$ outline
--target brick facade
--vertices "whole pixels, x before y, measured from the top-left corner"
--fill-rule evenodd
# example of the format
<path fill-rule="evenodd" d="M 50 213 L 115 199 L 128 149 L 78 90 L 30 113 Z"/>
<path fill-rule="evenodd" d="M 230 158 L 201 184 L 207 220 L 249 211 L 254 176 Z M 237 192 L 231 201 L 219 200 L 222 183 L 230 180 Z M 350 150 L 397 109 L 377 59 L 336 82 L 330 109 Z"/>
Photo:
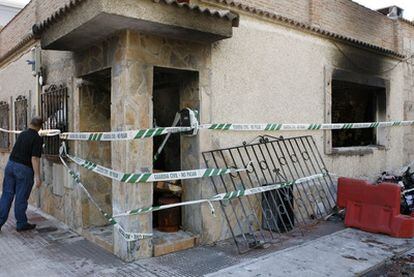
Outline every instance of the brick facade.
<path fill-rule="evenodd" d="M 14 17 L 0 32 L 0 59 L 12 49 L 22 42 L 27 36 L 31 34 L 32 30 L 32 26 L 36 23 L 46 19 L 50 16 L 61 7 L 70 2 L 70 0 L 32 0 L 29 4 Z"/>
<path fill-rule="evenodd" d="M 247 5 L 260 8 L 264 10 L 275 12 L 290 18 L 306 22 L 310 21 L 309 20 L 309 12 L 310 6 L 313 1 L 305 0 L 246 0 L 237 0 L 240 2 Z"/>
<path fill-rule="evenodd" d="M 379 13 L 366 8 L 358 4 L 348 0 L 338 0 L 334 1 L 328 0 L 312 0 L 313 14 L 311 24 L 318 25 L 323 29 L 361 40 L 372 44 L 399 52 L 399 50 L 394 43 L 394 21 Z"/>
<path fill-rule="evenodd" d="M 399 52 L 403 51 L 402 39 L 402 34 L 399 29 L 408 30 L 404 33 L 414 29 L 413 25 L 402 20 L 394 21 L 388 18 L 379 12 L 371 10 L 361 5 L 350 0 L 243 0 L 200 0 L 201 2 L 218 4 L 224 7 L 236 10 L 243 10 L 250 13 L 254 13 L 260 16 L 269 13 L 274 13 L 314 27 L 318 28 L 377 46 Z"/>

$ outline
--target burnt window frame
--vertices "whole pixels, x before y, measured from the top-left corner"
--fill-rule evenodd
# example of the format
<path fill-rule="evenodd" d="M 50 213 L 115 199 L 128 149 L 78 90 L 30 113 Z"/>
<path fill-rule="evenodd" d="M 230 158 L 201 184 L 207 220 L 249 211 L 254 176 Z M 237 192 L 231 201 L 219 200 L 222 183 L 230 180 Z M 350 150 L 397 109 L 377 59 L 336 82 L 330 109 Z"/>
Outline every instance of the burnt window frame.
<path fill-rule="evenodd" d="M 68 110 L 68 87 L 63 84 L 59 85 L 52 85 L 43 90 L 40 96 L 40 113 L 43 120 L 43 129 L 58 129 L 62 132 L 67 132 L 69 127 Z M 60 136 L 53 136 L 51 137 L 43 137 L 44 146 L 43 149 L 43 156 L 48 159 L 55 162 L 59 162 L 59 148 L 61 144 Z"/>
<path fill-rule="evenodd" d="M 326 66 L 324 72 L 325 70 L 325 123 L 332 123 L 332 85 L 334 80 L 381 88 L 385 91 L 381 100 L 377 102 L 376 121 L 387 121 L 389 113 L 389 105 L 390 81 L 386 79 L 376 76 L 358 72 L 351 71 L 335 68 L 331 68 Z M 325 144 L 325 154 L 330 155 L 334 154 L 353 155 L 359 155 L 372 154 L 376 150 L 384 150 L 388 148 L 387 138 L 389 134 L 388 128 L 377 128 L 376 131 L 376 145 L 341 147 L 333 147 L 332 142 L 332 130 L 324 130 Z"/>
<path fill-rule="evenodd" d="M 7 130 L 10 130 L 10 104 L 5 101 L 0 101 L 0 127 Z M 10 133 L 2 132 L 0 132 L 0 152 L 8 152 L 10 151 L 11 141 Z M 7 125 L 6 125 L 2 123 L 7 123 Z M 2 118 L 5 117 L 5 120 Z M 6 143 L 3 142 L 6 141 Z"/>

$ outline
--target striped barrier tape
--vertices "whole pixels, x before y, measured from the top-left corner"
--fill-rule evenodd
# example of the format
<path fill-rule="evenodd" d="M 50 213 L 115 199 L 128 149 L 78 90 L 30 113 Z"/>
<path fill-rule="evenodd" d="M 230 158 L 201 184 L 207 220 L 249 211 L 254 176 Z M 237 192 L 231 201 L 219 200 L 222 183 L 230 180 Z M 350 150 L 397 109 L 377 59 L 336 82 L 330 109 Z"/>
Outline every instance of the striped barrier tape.
<path fill-rule="evenodd" d="M 38 132 L 40 136 L 57 136 L 61 134 L 61 131 L 57 129 L 51 129 L 47 130 L 41 130 Z M 0 127 L 0 132 L 2 132 L 14 134 L 19 134 L 23 131 L 13 130 L 9 130 L 1 128 Z"/>
<path fill-rule="evenodd" d="M 62 143 L 62 147 L 63 155 L 67 157 L 76 164 L 96 173 L 114 180 L 126 183 L 148 183 L 162 181 L 169 181 L 191 179 L 197 179 L 207 177 L 218 176 L 237 173 L 247 171 L 247 167 L 252 163 L 249 163 L 246 167 L 242 169 L 224 168 L 214 168 L 179 171 L 159 173 L 124 173 L 110 169 L 105 167 L 80 158 L 72 156 L 67 154 L 65 145 L 66 144 Z"/>
<path fill-rule="evenodd" d="M 57 136 L 61 134 L 61 131 L 57 129 L 52 129 L 48 130 L 40 130 L 39 133 L 40 136 L 45 136 L 50 137 Z"/>
<path fill-rule="evenodd" d="M 414 191 L 414 188 L 408 190 L 406 190 L 401 193 L 404 194 L 404 195 L 413 191 Z"/>
<path fill-rule="evenodd" d="M 212 202 L 224 201 L 225 200 L 230 200 L 256 194 L 279 189 L 294 185 L 295 184 L 304 183 L 309 181 L 326 177 L 329 174 L 323 173 L 325 174 L 318 174 L 298 179 L 293 181 L 277 184 L 259 187 L 242 190 L 233 191 L 225 193 L 221 193 L 209 198 L 178 203 L 142 208 L 135 209 L 119 214 L 112 216 L 115 218 L 127 216 L 138 215 L 156 211 L 168 209 L 177 207 L 186 206 L 204 203 L 208 203 L 210 206 L 213 215 L 215 213 L 214 208 Z"/>
<path fill-rule="evenodd" d="M 414 121 L 390 121 L 388 122 L 379 122 L 357 123 L 342 123 L 320 124 L 206 124 L 200 125 L 200 128 L 205 129 L 215 130 L 246 131 L 285 131 L 308 130 L 329 130 L 352 129 L 375 128 L 380 128 L 400 126 L 410 126 L 414 125 Z"/>
<path fill-rule="evenodd" d="M 125 231 L 123 227 L 110 215 L 103 210 L 94 199 L 82 183 L 78 174 L 71 170 L 63 158 L 62 149 L 59 156 L 63 165 L 68 171 L 70 175 L 78 186 L 84 191 L 87 197 L 110 224 L 114 226 L 125 240 L 130 242 L 131 241 L 136 241 L 152 237 L 154 234 L 146 233 L 134 233 Z"/>
<path fill-rule="evenodd" d="M 203 129 L 223 131 L 294 131 L 317 130 L 330 130 L 353 129 L 375 128 L 379 128 L 403 126 L 410 126 L 414 125 L 414 121 L 391 121 L 387 122 L 350 123 L 315 124 L 205 124 L 199 125 L 198 129 Z M 131 140 L 149 138 L 168 134 L 189 132 L 195 129 L 191 127 L 161 127 L 157 128 L 145 129 L 130 131 L 108 132 L 81 132 L 73 133 L 69 132 L 60 134 L 60 138 L 64 140 L 89 141 L 112 141 Z"/>
<path fill-rule="evenodd" d="M 173 133 L 168 133 L 164 138 L 162 142 L 158 148 L 153 158 L 153 163 L 155 163 L 158 159 L 167 142 L 172 134 Z M 171 127 L 176 127 L 180 121 L 180 113 L 177 113 L 175 117 Z"/>
<path fill-rule="evenodd" d="M 64 140 L 89 141 L 112 141 L 133 140 L 137 139 L 150 138 L 167 134 L 187 132 L 194 129 L 190 127 L 160 127 L 158 128 L 145 129 L 130 131 L 106 132 L 73 132 L 62 133 L 59 137 Z"/>

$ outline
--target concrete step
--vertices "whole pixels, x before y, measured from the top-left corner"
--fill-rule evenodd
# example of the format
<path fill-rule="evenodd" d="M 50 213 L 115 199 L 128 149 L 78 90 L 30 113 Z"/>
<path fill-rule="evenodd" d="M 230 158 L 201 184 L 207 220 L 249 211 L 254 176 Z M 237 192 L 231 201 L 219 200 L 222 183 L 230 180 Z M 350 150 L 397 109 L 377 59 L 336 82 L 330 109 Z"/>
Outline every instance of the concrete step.
<path fill-rule="evenodd" d="M 155 257 L 164 255 L 192 248 L 198 245 L 198 237 L 188 232 L 180 230 L 181 231 L 171 233 L 161 232 L 157 230 L 154 230 L 154 237 L 153 241 L 154 249 L 154 255 Z"/>

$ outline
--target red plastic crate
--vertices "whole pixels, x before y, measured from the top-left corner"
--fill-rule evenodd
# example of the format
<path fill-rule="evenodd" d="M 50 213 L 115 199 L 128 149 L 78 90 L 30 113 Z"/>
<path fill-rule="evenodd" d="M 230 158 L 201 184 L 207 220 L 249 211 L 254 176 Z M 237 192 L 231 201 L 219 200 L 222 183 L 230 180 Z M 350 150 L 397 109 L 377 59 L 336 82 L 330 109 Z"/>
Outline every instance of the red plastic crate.
<path fill-rule="evenodd" d="M 414 238 L 414 216 L 409 216 L 401 215 L 400 211 L 401 191 L 399 186 L 395 184 L 385 183 L 374 185 L 368 182 L 361 180 L 346 178 L 339 178 L 338 183 L 338 188 L 337 203 L 339 208 L 346 208 L 345 225 L 348 227 L 354 227 L 368 232 L 388 234 L 394 237 L 405 238 Z"/>

